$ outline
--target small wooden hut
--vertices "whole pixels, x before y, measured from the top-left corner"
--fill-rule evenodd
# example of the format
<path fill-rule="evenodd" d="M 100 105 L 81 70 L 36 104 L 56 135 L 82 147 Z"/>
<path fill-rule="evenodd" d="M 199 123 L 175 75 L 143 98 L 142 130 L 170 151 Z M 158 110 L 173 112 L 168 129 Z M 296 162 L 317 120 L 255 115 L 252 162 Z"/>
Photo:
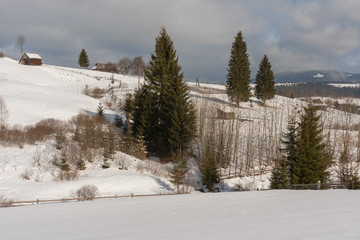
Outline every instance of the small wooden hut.
<path fill-rule="evenodd" d="M 235 113 L 233 112 L 226 112 L 219 109 L 217 109 L 218 116 L 216 117 L 219 119 L 224 119 L 226 120 L 235 119 Z"/>
<path fill-rule="evenodd" d="M 19 63 L 26 65 L 42 65 L 42 59 L 40 55 L 39 54 L 29 53 L 24 53 Z"/>

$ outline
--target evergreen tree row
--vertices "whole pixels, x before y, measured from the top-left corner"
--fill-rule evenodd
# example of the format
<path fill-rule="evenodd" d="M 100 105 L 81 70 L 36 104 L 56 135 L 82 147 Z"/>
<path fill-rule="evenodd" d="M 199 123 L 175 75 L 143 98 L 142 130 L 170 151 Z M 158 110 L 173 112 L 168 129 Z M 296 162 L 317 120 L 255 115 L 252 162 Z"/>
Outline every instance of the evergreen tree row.
<path fill-rule="evenodd" d="M 327 150 L 322 133 L 322 128 L 320 120 L 321 115 L 317 114 L 316 109 L 313 104 L 310 103 L 307 107 L 304 107 L 303 112 L 300 116 L 300 121 L 297 123 L 294 116 L 289 120 L 288 125 L 287 133 L 283 135 L 282 142 L 284 146 L 282 150 L 282 156 L 277 160 L 273 169 L 270 181 L 272 189 L 287 188 L 292 184 L 313 184 L 319 181 L 323 183 L 327 182 L 329 174 L 328 170 L 332 163 L 332 159 L 331 155 Z"/>
<path fill-rule="evenodd" d="M 240 31 L 235 38 L 232 46 L 228 68 L 226 87 L 227 94 L 230 100 L 231 101 L 236 102 L 236 105 L 239 106 L 239 102 L 248 102 L 252 94 L 250 86 L 251 76 L 249 56 L 247 52 L 247 45 L 243 38 L 242 32 Z M 256 82 L 255 95 L 258 99 L 262 100 L 265 105 L 265 100 L 272 99 L 276 94 L 275 87 L 274 76 L 269 59 L 265 54 L 261 62 L 256 77 Z"/>

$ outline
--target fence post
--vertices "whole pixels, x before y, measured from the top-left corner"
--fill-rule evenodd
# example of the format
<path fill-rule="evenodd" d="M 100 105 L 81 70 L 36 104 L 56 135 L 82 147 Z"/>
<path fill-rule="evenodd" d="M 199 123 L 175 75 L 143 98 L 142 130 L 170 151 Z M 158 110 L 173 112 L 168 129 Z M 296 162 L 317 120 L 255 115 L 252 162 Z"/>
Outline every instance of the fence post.
<path fill-rule="evenodd" d="M 320 190 L 321 188 L 321 183 L 320 179 L 317 183 L 317 190 Z"/>
<path fill-rule="evenodd" d="M 39 199 L 38 198 L 36 202 L 37 202 L 38 205 L 39 203 Z"/>

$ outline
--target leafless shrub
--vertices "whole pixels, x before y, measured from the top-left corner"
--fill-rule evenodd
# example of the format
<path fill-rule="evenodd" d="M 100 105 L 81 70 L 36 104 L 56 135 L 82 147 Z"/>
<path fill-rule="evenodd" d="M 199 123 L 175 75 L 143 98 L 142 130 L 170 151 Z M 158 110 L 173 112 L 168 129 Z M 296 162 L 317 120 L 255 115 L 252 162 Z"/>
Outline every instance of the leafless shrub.
<path fill-rule="evenodd" d="M 234 188 L 232 189 L 235 191 L 253 191 L 257 190 L 257 189 L 256 185 L 252 182 L 250 182 L 243 184 L 239 182 L 240 183 L 235 184 Z"/>
<path fill-rule="evenodd" d="M 106 94 L 107 90 L 107 89 L 97 87 L 91 88 L 90 88 L 87 84 L 83 90 L 82 89 L 82 94 L 89 96 L 93 98 L 99 99 L 103 97 Z"/>
<path fill-rule="evenodd" d="M 13 145 L 17 145 L 21 148 L 26 144 L 35 144 L 36 142 L 40 142 L 49 139 L 56 131 L 61 122 L 53 119 L 46 119 L 41 121 L 34 125 L 23 127 L 19 125 L 15 125 L 11 128 L 3 128 L 0 132 L 0 142 L 6 145 L 12 146 Z"/>
<path fill-rule="evenodd" d="M 163 165 L 159 163 L 149 160 L 145 160 L 143 161 L 139 161 L 136 167 L 137 171 L 141 173 L 148 172 L 149 172 L 154 175 L 160 177 L 166 177 L 169 169 L 168 169 Z"/>
<path fill-rule="evenodd" d="M 117 164 L 120 170 L 127 170 L 128 168 L 128 162 L 126 158 L 127 157 L 123 155 L 118 159 L 117 160 Z"/>
<path fill-rule="evenodd" d="M 6 104 L 4 99 L 0 96 L 0 131 L 4 128 L 6 128 L 7 124 L 8 117 L 9 115 Z"/>
<path fill-rule="evenodd" d="M 99 196 L 99 192 L 97 187 L 93 185 L 85 185 L 80 188 L 74 193 L 71 193 L 71 195 L 79 201 L 82 201 L 93 200 L 98 194 Z"/>
<path fill-rule="evenodd" d="M 5 56 L 4 54 L 1 50 L 0 52 L 0 58 L 6 57 Z"/>
<path fill-rule="evenodd" d="M 12 128 L 4 129 L 0 132 L 0 141 L 1 141 L 3 145 L 7 145 L 9 146 L 16 145 L 20 147 L 21 149 L 25 145 L 25 141 L 26 137 L 25 133 L 20 125 L 14 125 Z"/>
<path fill-rule="evenodd" d="M 79 177 L 79 175 L 78 170 L 72 170 L 66 171 L 60 170 L 56 176 L 55 175 L 55 180 L 60 181 L 73 181 L 78 179 Z"/>
<path fill-rule="evenodd" d="M 53 119 L 47 119 L 39 122 L 33 126 L 29 126 L 25 128 L 26 140 L 26 142 L 30 144 L 34 144 L 35 142 L 40 141 L 40 142 L 45 140 L 50 136 L 56 132 L 56 125 L 57 121 Z"/>
<path fill-rule="evenodd" d="M 14 201 L 15 200 L 7 198 L 2 195 L 0 195 L 0 207 L 9 207 L 13 205 Z"/>
<path fill-rule="evenodd" d="M 30 178 L 31 178 L 33 174 L 33 170 L 28 168 L 27 167 L 21 175 L 21 178 L 24 180 L 30 180 Z"/>

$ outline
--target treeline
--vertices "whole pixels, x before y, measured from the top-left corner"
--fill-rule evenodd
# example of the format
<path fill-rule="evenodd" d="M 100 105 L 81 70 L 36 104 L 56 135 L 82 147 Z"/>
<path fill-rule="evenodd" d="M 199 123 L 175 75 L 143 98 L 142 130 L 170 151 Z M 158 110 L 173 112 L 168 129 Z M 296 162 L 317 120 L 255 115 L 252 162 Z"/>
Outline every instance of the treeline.
<path fill-rule="evenodd" d="M 312 97 L 316 96 L 321 97 L 332 97 L 336 98 L 343 97 L 349 97 L 360 98 L 360 88 L 356 87 L 337 87 L 330 85 L 327 83 L 313 83 L 307 82 L 309 83 L 304 83 L 285 85 L 279 85 L 275 87 L 278 95 L 293 98 L 308 97 Z"/>
<path fill-rule="evenodd" d="M 137 56 L 132 59 L 126 56 L 122 58 L 117 62 L 97 63 L 96 68 L 96 70 L 114 73 L 120 73 L 126 75 L 136 75 L 143 76 L 144 74 L 145 68 L 149 68 L 148 64 L 145 64 L 145 63 L 142 56 Z M 80 67 L 88 68 L 90 65 L 89 59 L 87 53 L 83 48 L 79 54 L 78 63 Z"/>

